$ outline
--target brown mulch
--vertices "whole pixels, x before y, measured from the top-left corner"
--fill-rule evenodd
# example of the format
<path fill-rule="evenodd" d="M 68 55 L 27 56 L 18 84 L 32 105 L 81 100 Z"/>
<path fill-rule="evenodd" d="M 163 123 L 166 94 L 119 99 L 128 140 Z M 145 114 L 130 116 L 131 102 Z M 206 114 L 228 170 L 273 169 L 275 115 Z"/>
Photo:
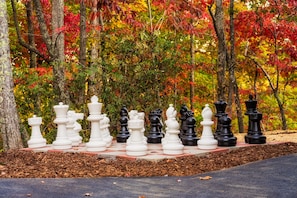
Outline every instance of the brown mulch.
<path fill-rule="evenodd" d="M 277 157 L 290 154 L 297 153 L 297 143 L 289 142 L 289 143 L 257 145 L 243 148 L 233 149 L 227 152 L 223 152 L 211 153 L 204 156 L 191 156 L 172 159 L 166 159 L 159 161 L 134 160 L 122 159 L 120 158 L 115 160 L 98 158 L 98 156 L 89 155 L 77 153 L 58 153 L 54 152 L 42 153 L 36 153 L 28 151 L 20 151 L 18 150 L 0 153 L 0 178 L 69 178 L 86 177 L 90 178 L 101 177 L 136 177 L 167 176 L 186 176 L 198 174 L 216 170 L 219 170 L 245 164 L 250 162 Z"/>

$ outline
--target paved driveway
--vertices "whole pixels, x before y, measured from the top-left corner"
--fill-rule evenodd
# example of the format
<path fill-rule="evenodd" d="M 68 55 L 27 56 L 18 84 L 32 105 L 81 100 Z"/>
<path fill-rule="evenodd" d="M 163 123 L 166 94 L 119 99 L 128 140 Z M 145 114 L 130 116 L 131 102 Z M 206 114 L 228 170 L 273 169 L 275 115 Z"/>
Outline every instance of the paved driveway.
<path fill-rule="evenodd" d="M 106 197 L 113 198 L 159 198 L 163 197 L 178 198 L 190 198 L 194 197 L 201 198 L 207 197 L 212 198 L 253 198 L 257 197 L 262 198 L 297 198 L 297 154 L 276 158 L 252 163 L 234 168 L 187 177 L 161 177 L 139 178 L 118 178 L 108 177 L 106 178 L 54 179 L 34 178 L 30 179 L 0 179 L 0 197 L 11 198 L 27 197 L 38 198 L 77 198 L 81 197 L 102 198 Z M 211 179 L 205 180 L 201 180 L 199 179 L 209 175 Z"/>

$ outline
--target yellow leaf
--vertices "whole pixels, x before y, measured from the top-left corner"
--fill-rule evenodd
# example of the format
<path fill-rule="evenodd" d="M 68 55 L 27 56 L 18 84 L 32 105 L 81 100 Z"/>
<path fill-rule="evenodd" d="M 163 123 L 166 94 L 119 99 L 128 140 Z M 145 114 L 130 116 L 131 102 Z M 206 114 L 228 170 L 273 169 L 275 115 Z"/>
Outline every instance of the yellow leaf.
<path fill-rule="evenodd" d="M 212 178 L 211 176 L 204 176 L 206 177 L 201 177 L 198 179 L 203 180 L 208 180 Z"/>

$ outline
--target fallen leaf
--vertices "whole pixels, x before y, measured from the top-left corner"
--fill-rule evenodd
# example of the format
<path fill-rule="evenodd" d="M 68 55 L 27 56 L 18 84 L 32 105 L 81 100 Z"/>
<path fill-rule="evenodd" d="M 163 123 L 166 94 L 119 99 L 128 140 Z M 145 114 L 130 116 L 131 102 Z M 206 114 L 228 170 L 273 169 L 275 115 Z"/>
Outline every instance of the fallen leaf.
<path fill-rule="evenodd" d="M 84 197 L 85 196 L 92 196 L 92 193 L 85 193 Z"/>
<path fill-rule="evenodd" d="M 141 195 L 137 198 L 145 198 L 145 196 L 143 195 Z"/>
<path fill-rule="evenodd" d="M 212 178 L 211 176 L 204 176 L 206 177 L 201 177 L 198 179 L 203 180 L 208 180 Z"/>

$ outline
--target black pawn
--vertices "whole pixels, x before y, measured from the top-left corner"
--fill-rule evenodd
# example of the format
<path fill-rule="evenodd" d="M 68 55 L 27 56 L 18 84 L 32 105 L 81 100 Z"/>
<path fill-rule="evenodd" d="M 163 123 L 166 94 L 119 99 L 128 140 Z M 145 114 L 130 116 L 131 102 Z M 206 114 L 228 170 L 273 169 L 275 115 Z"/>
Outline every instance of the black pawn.
<path fill-rule="evenodd" d="M 247 112 L 244 114 L 248 115 L 249 120 L 248 127 L 248 132 L 246 136 L 245 137 L 245 142 L 249 144 L 265 144 L 266 142 L 266 138 L 263 134 L 261 130 L 260 122 L 262 119 L 262 113 L 258 112 L 257 109 L 257 101 L 252 99 L 254 98 L 250 95 L 248 101 L 246 101 L 246 104 Z"/>
<path fill-rule="evenodd" d="M 219 121 L 221 126 L 221 130 L 219 135 L 217 137 L 218 142 L 218 146 L 235 146 L 236 144 L 237 138 L 235 137 L 234 136 L 231 130 L 231 118 L 225 113 L 220 116 Z"/>
<path fill-rule="evenodd" d="M 189 110 L 186 114 L 186 127 L 187 129 L 185 133 L 180 137 L 183 145 L 192 146 L 197 146 L 197 141 L 200 139 L 197 136 L 195 129 L 196 125 L 196 119 L 194 118 L 194 114 L 193 112 Z"/>
<path fill-rule="evenodd" d="M 220 117 L 225 114 L 225 111 L 227 106 L 227 102 L 224 101 L 220 99 L 220 100 L 214 103 L 216 110 L 215 118 L 216 116 L 217 118 L 217 125 L 216 130 L 214 134 L 214 138 L 217 139 L 217 136 L 219 136 L 221 132 L 222 128 L 222 127 L 219 121 Z"/>
<path fill-rule="evenodd" d="M 125 143 L 130 136 L 130 134 L 128 128 L 128 122 L 129 118 L 128 115 L 128 111 L 126 107 L 124 105 L 121 109 L 120 114 L 121 117 L 119 121 L 120 121 L 120 126 L 121 128 L 116 138 L 118 143 Z"/>
<path fill-rule="evenodd" d="M 180 119 L 181 123 L 180 128 L 180 132 L 179 136 L 181 137 L 185 135 L 188 129 L 186 121 L 187 117 L 187 113 L 189 110 L 185 104 L 184 103 L 181 107 L 180 112 Z"/>
<path fill-rule="evenodd" d="M 161 113 L 162 111 L 158 109 L 158 110 L 151 111 L 149 115 L 150 123 L 150 131 L 147 137 L 147 142 L 149 143 L 153 143 L 158 144 L 156 143 L 161 143 L 161 141 L 163 137 L 161 129 L 162 128 L 161 119 Z"/>

